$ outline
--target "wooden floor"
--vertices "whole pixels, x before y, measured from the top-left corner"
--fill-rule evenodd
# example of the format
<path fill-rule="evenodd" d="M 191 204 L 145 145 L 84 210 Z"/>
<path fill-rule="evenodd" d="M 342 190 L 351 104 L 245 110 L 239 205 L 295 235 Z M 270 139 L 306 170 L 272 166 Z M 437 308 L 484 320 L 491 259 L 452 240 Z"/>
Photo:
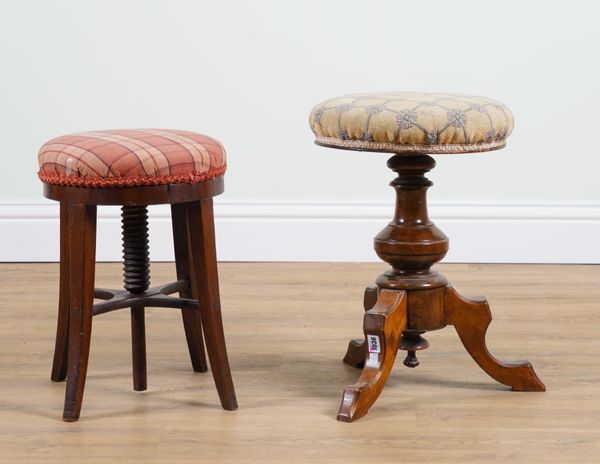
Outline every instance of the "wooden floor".
<path fill-rule="evenodd" d="M 54 264 L 0 264 L 0 463 L 179 463 L 285 463 L 306 462 L 329 463 L 600 463 L 600 266 L 464 265 L 442 265 L 438 267 L 464 294 L 486 294 L 495 317 L 488 334 L 489 348 L 503 360 L 529 358 L 548 388 L 547 393 L 514 393 L 486 376 L 465 353 L 452 327 L 427 335 L 432 348 L 420 354 L 421 366 L 411 371 L 399 362 L 378 402 L 363 420 L 350 424 L 335 421 L 343 387 L 355 380 L 359 372 L 340 363 L 349 338 L 361 335 L 362 290 L 384 267 L 376 264 L 227 264 L 220 265 L 225 327 L 240 409 L 232 412 L 221 410 L 210 373 L 198 374 L 191 371 L 179 313 L 171 309 L 149 309 L 147 315 L 149 390 L 142 393 L 132 391 L 129 338 L 129 314 L 125 311 L 107 314 L 94 319 L 91 356 L 81 421 L 69 424 L 61 421 L 64 384 L 49 381 L 56 311 L 58 266 Z M 120 264 L 98 264 L 97 285 L 120 286 Z M 173 280 L 173 264 L 161 263 L 151 267 L 154 284 Z"/>

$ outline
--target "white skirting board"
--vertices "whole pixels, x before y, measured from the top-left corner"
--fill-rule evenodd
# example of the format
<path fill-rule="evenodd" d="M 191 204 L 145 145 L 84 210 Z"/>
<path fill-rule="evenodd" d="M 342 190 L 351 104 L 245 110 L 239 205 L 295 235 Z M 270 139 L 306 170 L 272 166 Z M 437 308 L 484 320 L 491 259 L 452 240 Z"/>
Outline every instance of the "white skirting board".
<path fill-rule="evenodd" d="M 351 202 L 317 201 L 308 202 L 236 201 L 215 199 L 215 212 L 219 261 L 379 261 L 373 250 L 373 238 L 391 218 L 393 207 L 391 202 Z M 450 250 L 445 262 L 532 263 L 600 263 L 600 205 L 564 204 L 559 205 L 503 204 L 431 204 L 430 217 L 450 238 Z M 58 204 L 48 201 L 26 202 L 0 203 L 0 262 L 38 262 L 58 260 L 59 240 Z M 121 259 L 119 207 L 98 207 L 97 261 L 117 261 Z M 169 206 L 164 205 L 150 207 L 150 237 L 151 259 L 158 261 L 171 261 L 173 257 Z"/>

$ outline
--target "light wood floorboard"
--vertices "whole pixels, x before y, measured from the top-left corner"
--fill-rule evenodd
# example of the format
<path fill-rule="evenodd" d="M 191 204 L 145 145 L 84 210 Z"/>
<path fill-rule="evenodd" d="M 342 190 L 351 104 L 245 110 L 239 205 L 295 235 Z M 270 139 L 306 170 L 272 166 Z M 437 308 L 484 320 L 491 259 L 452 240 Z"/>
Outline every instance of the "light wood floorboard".
<path fill-rule="evenodd" d="M 192 373 L 179 312 L 171 309 L 148 309 L 147 318 L 149 391 L 141 393 L 132 391 L 129 316 L 126 310 L 94 318 L 91 355 L 81 421 L 69 424 L 61 422 L 64 384 L 49 381 L 55 324 L 58 278 L 57 264 L 0 264 L 0 462 L 5 463 L 238 463 L 533 463 L 600 463 L 600 266 L 520 265 L 443 265 L 437 266 L 463 294 L 486 294 L 494 316 L 488 335 L 489 349 L 502 360 L 529 359 L 548 388 L 547 393 L 515 393 L 494 382 L 468 357 L 452 327 L 427 334 L 432 348 L 420 353 L 421 366 L 413 370 L 401 366 L 401 355 L 382 395 L 367 417 L 350 425 L 334 420 L 344 386 L 353 382 L 360 372 L 340 363 L 349 338 L 361 335 L 362 291 L 385 267 L 377 264 L 228 263 L 219 265 L 226 337 L 240 408 L 232 412 L 221 410 L 210 373 Z M 98 264 L 96 285 L 119 288 L 121 270 L 119 264 Z M 174 280 L 174 266 L 170 263 L 152 264 L 153 284 Z"/>

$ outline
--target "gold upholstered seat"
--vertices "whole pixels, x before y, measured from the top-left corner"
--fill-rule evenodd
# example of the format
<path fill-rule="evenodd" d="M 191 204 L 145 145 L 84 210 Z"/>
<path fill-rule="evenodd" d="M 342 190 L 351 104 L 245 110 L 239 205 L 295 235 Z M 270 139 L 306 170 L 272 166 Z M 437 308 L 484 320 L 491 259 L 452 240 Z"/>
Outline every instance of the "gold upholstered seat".
<path fill-rule="evenodd" d="M 508 108 L 500 102 L 484 97 L 454 94 L 409 92 L 382 92 L 378 93 L 363 93 L 343 96 L 327 100 L 319 104 L 312 110 L 309 120 L 318 144 L 346 149 L 391 152 L 452 153 L 480 152 L 502 148 L 513 128 L 514 122 L 512 114 Z"/>

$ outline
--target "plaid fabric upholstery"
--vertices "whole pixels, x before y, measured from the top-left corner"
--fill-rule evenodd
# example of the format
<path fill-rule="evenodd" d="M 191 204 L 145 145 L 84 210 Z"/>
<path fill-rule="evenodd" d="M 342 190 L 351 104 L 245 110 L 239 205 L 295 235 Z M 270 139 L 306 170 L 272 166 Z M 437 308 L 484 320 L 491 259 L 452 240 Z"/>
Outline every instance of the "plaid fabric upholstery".
<path fill-rule="evenodd" d="M 226 169 L 226 156 L 224 147 L 216 140 L 208 136 L 180 130 L 146 129 L 132 129 L 130 130 L 112 130 L 85 132 L 61 136 L 46 142 L 41 148 L 38 155 L 39 169 L 38 175 L 43 182 L 51 184 L 96 187 L 156 185 L 175 183 L 195 183 L 222 175 Z"/>

